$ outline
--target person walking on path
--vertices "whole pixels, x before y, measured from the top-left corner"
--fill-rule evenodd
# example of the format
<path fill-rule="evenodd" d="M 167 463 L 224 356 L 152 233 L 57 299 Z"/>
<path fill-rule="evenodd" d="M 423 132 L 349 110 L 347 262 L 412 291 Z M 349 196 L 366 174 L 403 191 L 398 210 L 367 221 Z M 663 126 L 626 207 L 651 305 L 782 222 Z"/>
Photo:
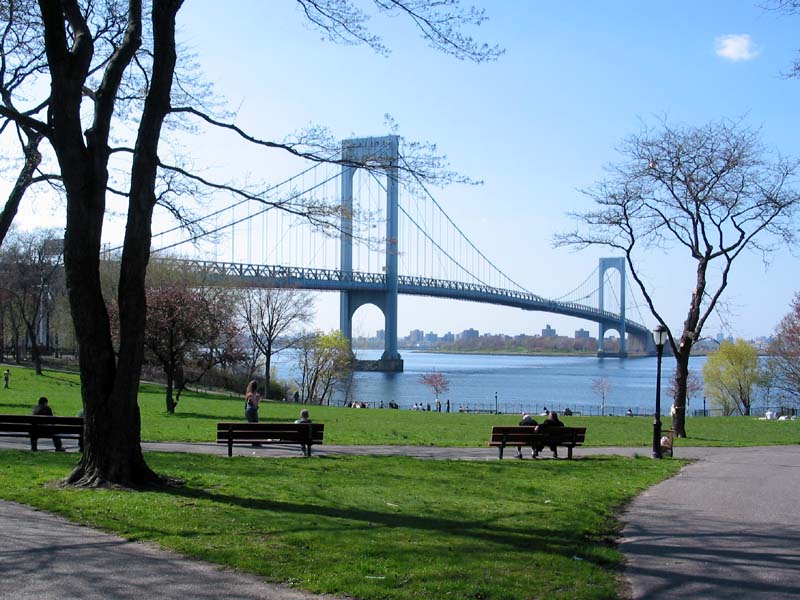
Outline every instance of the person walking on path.
<path fill-rule="evenodd" d="M 48 398 L 44 396 L 39 398 L 37 405 L 33 406 L 32 415 L 49 416 L 54 416 L 52 409 L 48 403 Z M 65 452 L 61 440 L 57 435 L 53 435 L 52 439 L 56 452 Z"/>

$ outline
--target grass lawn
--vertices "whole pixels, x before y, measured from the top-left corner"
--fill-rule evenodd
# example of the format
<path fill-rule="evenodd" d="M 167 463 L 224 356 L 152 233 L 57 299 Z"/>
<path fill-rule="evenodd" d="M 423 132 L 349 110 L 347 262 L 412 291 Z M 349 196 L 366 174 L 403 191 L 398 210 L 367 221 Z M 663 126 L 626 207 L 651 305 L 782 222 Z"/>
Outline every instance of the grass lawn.
<path fill-rule="evenodd" d="M 390 445 L 485 446 L 493 425 L 516 425 L 519 419 L 518 415 L 486 415 L 422 412 L 404 410 L 356 409 L 310 406 L 312 420 L 325 423 L 325 444 Z M 210 441 L 215 439 L 216 422 L 223 420 L 244 420 L 242 398 L 190 392 L 183 395 L 175 415 L 166 414 L 163 389 L 160 385 L 143 384 L 139 396 L 142 419 L 142 438 L 146 441 Z M 689 439 L 676 441 L 676 445 L 716 446 L 744 446 L 800 443 L 800 421 L 768 421 L 742 417 L 690 418 L 686 421 Z M 50 371 L 37 378 L 30 369 L 12 366 L 11 389 L 0 389 L 0 412 L 28 414 L 40 395 L 47 395 L 56 414 L 74 416 L 80 407 L 80 387 L 77 375 Z M 652 417 L 564 417 L 566 425 L 587 427 L 587 446 L 649 447 L 652 437 Z M 301 407 L 293 403 L 263 403 L 260 412 L 261 421 L 290 421 L 296 419 Z M 664 426 L 669 427 L 669 418 L 665 417 Z"/>
<path fill-rule="evenodd" d="M 654 461 L 646 458 L 592 457 L 576 461 L 435 461 L 396 457 L 319 457 L 311 459 L 258 459 L 158 453 L 147 454 L 148 463 L 160 473 L 184 478 L 186 486 L 161 492 L 59 489 L 42 484 L 66 476 L 76 457 L 49 452 L 5 451 L 0 452 L 0 497 L 59 513 L 75 521 L 105 529 L 130 539 L 154 542 L 184 554 L 226 565 L 309 590 L 373 599 L 452 598 L 456 599 L 615 598 L 619 593 L 620 554 L 613 545 L 619 526 L 616 516 L 621 506 L 641 491 L 672 474 L 685 463 L 677 460 Z"/>

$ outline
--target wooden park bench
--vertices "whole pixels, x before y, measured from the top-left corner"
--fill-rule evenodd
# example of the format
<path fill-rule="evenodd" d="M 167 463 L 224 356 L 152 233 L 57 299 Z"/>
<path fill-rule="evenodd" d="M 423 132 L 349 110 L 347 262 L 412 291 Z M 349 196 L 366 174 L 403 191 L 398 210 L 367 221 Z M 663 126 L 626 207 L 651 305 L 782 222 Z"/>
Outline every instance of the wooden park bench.
<path fill-rule="evenodd" d="M 300 444 L 304 449 L 304 455 L 311 456 L 311 445 L 323 443 L 324 424 L 316 423 L 260 423 L 238 422 L 218 422 L 217 427 L 217 443 L 228 444 L 228 457 L 232 456 L 233 444 Z"/>
<path fill-rule="evenodd" d="M 0 414 L 0 437 L 20 437 L 29 439 L 32 451 L 38 451 L 38 440 L 44 438 L 52 438 L 57 435 L 62 441 L 66 439 L 76 439 L 82 452 L 83 446 L 84 419 L 80 417 L 49 416 L 38 415 Z"/>
<path fill-rule="evenodd" d="M 568 459 L 572 459 L 572 449 L 585 441 L 586 428 L 562 427 L 554 427 L 548 428 L 541 432 L 535 432 L 533 426 L 493 426 L 489 446 L 496 446 L 499 450 L 499 458 L 503 459 L 503 451 L 506 446 L 529 447 L 534 451 L 538 448 L 553 446 L 561 446 L 568 448 Z"/>

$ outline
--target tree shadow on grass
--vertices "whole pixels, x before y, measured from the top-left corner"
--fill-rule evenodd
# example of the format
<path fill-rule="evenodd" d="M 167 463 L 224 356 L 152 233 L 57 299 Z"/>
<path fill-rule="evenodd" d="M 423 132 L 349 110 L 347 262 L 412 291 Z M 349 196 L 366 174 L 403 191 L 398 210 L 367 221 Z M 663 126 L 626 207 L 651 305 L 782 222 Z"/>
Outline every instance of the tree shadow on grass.
<path fill-rule="evenodd" d="M 23 408 L 28 410 L 29 412 L 34 404 L 32 402 L 20 401 L 22 402 L 0 403 L 0 407 L 19 408 Z"/>
<path fill-rule="evenodd" d="M 80 387 L 80 381 L 77 381 L 74 379 L 67 378 L 62 375 L 58 374 L 50 374 L 46 372 L 41 375 L 41 377 L 48 379 L 65 383 L 73 387 Z"/>
<path fill-rule="evenodd" d="M 177 412 L 172 414 L 164 413 L 164 415 L 170 418 L 183 419 L 198 419 L 212 421 L 222 421 L 226 420 L 226 417 L 215 414 L 211 414 L 195 412 Z M 236 420 L 234 417 L 228 420 Z M 244 421 L 244 418 L 239 419 Z"/>
<path fill-rule="evenodd" d="M 287 514 L 288 522 L 295 526 L 294 530 L 287 529 L 283 533 L 321 531 L 331 534 L 346 530 L 374 530 L 375 525 L 451 536 L 476 542 L 479 547 L 500 546 L 515 551 L 533 551 L 561 555 L 568 558 L 578 555 L 605 568 L 616 566 L 591 553 L 586 553 L 588 536 L 576 531 L 561 531 L 529 526 L 514 528 L 496 524 L 496 519 L 514 519 L 522 523 L 524 515 L 501 515 L 485 520 L 470 519 L 460 515 L 456 518 L 448 518 L 377 511 L 352 507 L 338 507 L 315 504 L 243 497 L 187 486 L 177 488 L 165 489 L 158 492 L 192 501 L 200 500 L 255 511 L 264 511 Z M 329 528 L 314 522 L 320 518 L 331 519 Z"/>

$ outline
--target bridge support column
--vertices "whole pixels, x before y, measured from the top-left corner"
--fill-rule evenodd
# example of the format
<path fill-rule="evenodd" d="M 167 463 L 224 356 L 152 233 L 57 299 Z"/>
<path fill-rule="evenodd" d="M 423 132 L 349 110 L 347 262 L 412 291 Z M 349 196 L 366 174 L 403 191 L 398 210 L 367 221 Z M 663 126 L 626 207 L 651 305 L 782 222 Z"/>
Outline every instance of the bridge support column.
<path fill-rule="evenodd" d="M 342 142 L 342 160 L 365 164 L 379 164 L 387 173 L 387 189 L 386 212 L 387 216 L 385 269 L 386 277 L 386 292 L 365 292 L 356 290 L 352 277 L 352 241 L 353 180 L 356 166 L 342 166 L 342 202 L 344 210 L 341 222 L 341 269 L 345 276 L 349 273 L 353 289 L 340 292 L 340 330 L 348 340 L 352 341 L 352 316 L 361 305 L 368 303 L 376 305 L 384 314 L 385 328 L 384 353 L 379 361 L 355 361 L 356 370 L 403 372 L 403 362 L 398 351 L 397 333 L 398 258 L 398 178 L 399 142 L 398 135 L 382 137 L 351 139 Z"/>
<path fill-rule="evenodd" d="M 613 269 L 618 271 L 620 279 L 620 294 L 619 299 L 620 307 L 620 319 L 616 322 L 601 322 L 599 326 L 598 345 L 598 356 L 615 356 L 623 358 L 627 357 L 626 330 L 626 319 L 625 314 L 626 292 L 625 258 L 621 257 L 613 257 L 609 258 L 600 258 L 598 272 L 599 279 L 598 294 L 598 307 L 600 311 L 604 311 L 604 284 L 606 270 Z M 604 341 L 605 334 L 609 330 L 616 330 L 620 338 L 620 344 L 619 351 L 614 353 L 605 352 Z"/>

